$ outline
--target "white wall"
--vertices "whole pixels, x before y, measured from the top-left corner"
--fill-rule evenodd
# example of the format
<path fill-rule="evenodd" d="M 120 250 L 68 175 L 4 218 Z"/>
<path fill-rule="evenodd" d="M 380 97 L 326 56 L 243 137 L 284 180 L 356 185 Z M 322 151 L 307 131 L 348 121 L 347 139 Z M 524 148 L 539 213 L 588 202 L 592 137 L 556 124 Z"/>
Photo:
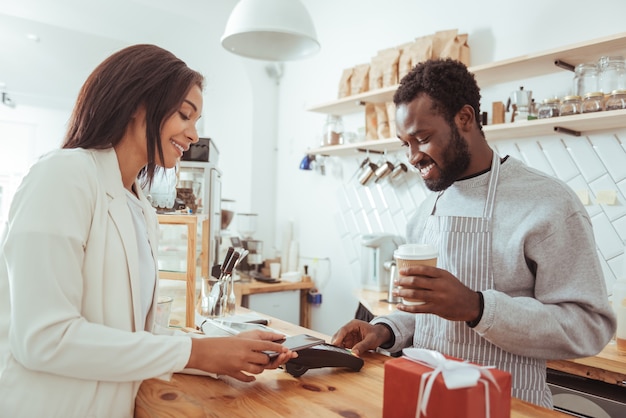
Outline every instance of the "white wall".
<path fill-rule="evenodd" d="M 68 110 L 58 109 L 48 109 L 26 106 L 19 106 L 12 108 L 0 105 L 0 185 L 3 189 L 0 198 L 0 238 L 2 235 L 9 208 L 10 198 L 18 187 L 22 177 L 37 158 L 42 154 L 60 145 L 64 134 L 65 124 L 69 115 Z"/>
<path fill-rule="evenodd" d="M 475 2 L 444 0 L 435 2 L 399 0 L 378 1 L 368 0 L 304 0 L 313 17 L 322 46 L 321 52 L 313 58 L 288 64 L 280 90 L 279 129 L 279 155 L 277 193 L 277 238 L 281 238 L 280 229 L 287 219 L 293 219 L 295 234 L 301 245 L 301 254 L 313 257 L 330 257 L 332 269 L 329 278 L 322 278 L 323 305 L 313 311 L 312 328 L 331 334 L 341 325 L 353 317 L 358 304 L 354 292 L 358 282 L 350 263 L 352 256 L 341 241 L 337 197 L 343 195 L 346 182 L 356 167 L 356 157 L 343 159 L 343 179 L 297 170 L 298 164 L 308 147 L 317 147 L 316 136 L 322 128 L 325 116 L 305 111 L 307 107 L 335 99 L 342 69 L 368 61 L 378 50 L 398 45 L 440 30 L 458 28 L 461 33 L 468 33 L 471 50 L 472 66 L 572 44 L 624 31 L 623 20 L 626 10 L 626 3 L 618 0 L 596 2 L 593 7 L 582 1 L 550 1 L 530 0 L 513 7 L 494 0 Z M 571 75 L 566 73 L 559 77 L 548 77 L 544 80 L 527 80 L 524 84 L 540 100 L 556 91 L 560 96 L 569 88 Z M 520 84 L 516 82 L 483 91 L 482 109 L 490 111 L 492 101 L 503 100 Z M 626 231 L 622 222 L 619 233 L 626 238 Z"/>
<path fill-rule="evenodd" d="M 258 237 L 266 243 L 266 256 L 273 256 L 281 247 L 282 232 L 289 221 L 293 221 L 295 238 L 300 244 L 301 263 L 317 267 L 317 281 L 323 296 L 323 305 L 313 308 L 312 323 L 314 329 L 330 334 L 354 315 L 358 303 L 354 293 L 359 278 L 353 268 L 358 246 L 354 233 L 342 231 L 343 212 L 354 209 L 345 207 L 345 196 L 356 189 L 348 180 L 361 156 L 336 160 L 326 176 L 298 170 L 298 166 L 307 148 L 316 147 L 325 116 L 305 110 L 310 106 L 335 99 L 341 70 L 368 61 L 379 50 L 404 43 L 439 30 L 456 28 L 469 35 L 473 65 L 509 58 L 622 32 L 626 3 L 620 0 L 602 0 L 592 3 L 575 0 L 529 1 L 516 5 L 507 5 L 495 0 L 475 2 L 444 0 L 429 2 L 421 0 L 303 0 L 314 20 L 322 47 L 321 52 L 310 59 L 287 63 L 279 86 L 265 73 L 265 63 L 236 57 L 215 47 L 225 24 L 225 19 L 236 0 L 207 3 L 192 22 L 177 15 L 168 15 L 168 26 L 191 31 L 181 57 L 207 77 L 202 133 L 215 139 L 220 151 L 220 166 L 224 174 L 223 197 L 236 199 L 236 211 L 260 213 Z M 19 107 L 15 109 L 0 107 L 0 120 L 11 120 L 18 114 L 18 120 L 35 124 L 38 151 L 60 144 L 70 108 L 49 110 Z M 562 94 L 569 86 L 569 74 L 537 80 L 526 80 L 524 84 L 539 99 L 551 94 Z M 424 193 L 417 180 L 408 183 L 393 227 L 398 228 Z M 490 102 L 505 99 L 519 84 L 511 83 L 483 91 L 483 109 L 490 111 Z M 173 48 L 162 28 L 154 31 L 160 45 Z M 621 237 L 626 238 L 625 224 L 610 219 Z M 153 41 L 149 36 L 138 32 L 136 41 Z M 208 33 L 192 30 L 199 23 L 210 29 Z M 345 122 L 355 125 L 361 123 L 358 115 Z"/>

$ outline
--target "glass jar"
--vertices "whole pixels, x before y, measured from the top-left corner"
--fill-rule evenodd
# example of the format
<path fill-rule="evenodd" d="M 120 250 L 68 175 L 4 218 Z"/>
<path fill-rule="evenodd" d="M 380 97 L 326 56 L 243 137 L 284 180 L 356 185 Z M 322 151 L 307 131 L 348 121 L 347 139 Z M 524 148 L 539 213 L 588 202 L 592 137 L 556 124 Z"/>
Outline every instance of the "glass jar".
<path fill-rule="evenodd" d="M 626 89 L 622 90 L 613 90 L 607 99 L 605 105 L 606 110 L 615 110 L 626 109 Z"/>
<path fill-rule="evenodd" d="M 609 95 L 614 90 L 621 90 L 626 89 L 626 62 L 623 56 L 604 56 L 599 59 L 598 65 L 599 69 L 599 91 L 602 91 L 605 95 Z"/>
<path fill-rule="evenodd" d="M 581 107 L 582 103 L 580 95 L 568 95 L 570 96 L 565 96 L 561 102 L 559 109 L 560 116 L 565 116 L 570 115 L 577 114 L 581 113 Z"/>
<path fill-rule="evenodd" d="M 537 118 L 541 119 L 545 118 L 549 118 L 559 116 L 560 112 L 559 113 L 560 101 L 558 98 L 549 98 L 543 100 L 542 104 L 538 107 Z"/>
<path fill-rule="evenodd" d="M 339 145 L 343 143 L 343 139 L 342 136 L 344 128 L 343 125 L 343 120 L 341 116 L 333 115 L 328 115 L 328 116 L 323 128 L 321 146 Z"/>
<path fill-rule="evenodd" d="M 604 94 L 601 92 L 591 92 L 585 94 L 582 101 L 582 113 L 588 113 L 593 112 L 602 111 L 604 107 Z"/>
<path fill-rule="evenodd" d="M 582 96 L 587 93 L 599 91 L 599 75 L 598 66 L 594 63 L 582 63 L 575 66 L 575 71 L 573 87 L 573 95 Z"/>

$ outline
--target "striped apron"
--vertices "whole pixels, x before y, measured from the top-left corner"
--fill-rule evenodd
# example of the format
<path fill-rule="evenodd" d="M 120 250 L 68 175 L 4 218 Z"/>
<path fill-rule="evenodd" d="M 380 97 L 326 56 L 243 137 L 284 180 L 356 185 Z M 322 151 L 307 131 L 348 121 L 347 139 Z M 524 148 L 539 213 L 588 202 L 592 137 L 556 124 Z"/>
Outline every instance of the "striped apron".
<path fill-rule="evenodd" d="M 483 365 L 493 366 L 512 374 L 512 396 L 545 407 L 552 408 L 552 398 L 546 383 L 546 374 L 545 361 L 508 353 L 480 336 L 463 321 L 450 321 L 432 314 L 424 314 L 416 316 L 416 331 L 414 335 L 414 346 L 426 348 Z M 488 192 L 482 218 L 448 216 L 435 216 L 436 200 L 423 230 L 417 232 L 416 237 L 420 237 L 423 242 L 435 245 L 439 250 L 438 267 L 447 270 L 472 290 L 479 291 L 495 288 L 491 260 L 491 224 L 500 165 L 500 158 L 494 150 Z"/>

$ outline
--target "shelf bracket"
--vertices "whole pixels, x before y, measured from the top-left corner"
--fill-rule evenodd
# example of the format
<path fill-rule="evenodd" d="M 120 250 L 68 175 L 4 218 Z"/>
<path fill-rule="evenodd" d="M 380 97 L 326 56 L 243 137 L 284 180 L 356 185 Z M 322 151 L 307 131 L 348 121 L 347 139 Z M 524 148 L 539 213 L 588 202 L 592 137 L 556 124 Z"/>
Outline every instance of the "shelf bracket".
<path fill-rule="evenodd" d="M 357 148 L 356 150 L 359 152 L 369 153 L 378 154 L 384 154 L 385 152 L 386 151 L 381 151 L 377 150 L 362 148 Z"/>
<path fill-rule="evenodd" d="M 579 131 L 574 130 L 562 127 L 556 126 L 554 128 L 555 133 L 556 132 L 564 133 L 566 134 L 578 137 L 581 136 L 581 132 Z"/>
<path fill-rule="evenodd" d="M 555 59 L 554 64 L 556 66 L 563 69 L 574 72 L 575 70 L 575 66 L 559 59 Z"/>

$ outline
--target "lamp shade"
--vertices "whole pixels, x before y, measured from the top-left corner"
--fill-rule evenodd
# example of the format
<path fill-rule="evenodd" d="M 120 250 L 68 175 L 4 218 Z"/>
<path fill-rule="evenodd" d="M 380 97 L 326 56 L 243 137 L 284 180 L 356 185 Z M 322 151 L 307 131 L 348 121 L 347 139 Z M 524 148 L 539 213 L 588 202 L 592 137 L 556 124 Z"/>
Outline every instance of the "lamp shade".
<path fill-rule="evenodd" d="M 235 54 L 250 58 L 271 61 L 285 61 L 302 59 L 316 53 L 320 48 L 315 29 L 311 18 L 303 4 L 298 0 L 240 0 L 229 17 L 221 42 L 224 48 Z"/>

